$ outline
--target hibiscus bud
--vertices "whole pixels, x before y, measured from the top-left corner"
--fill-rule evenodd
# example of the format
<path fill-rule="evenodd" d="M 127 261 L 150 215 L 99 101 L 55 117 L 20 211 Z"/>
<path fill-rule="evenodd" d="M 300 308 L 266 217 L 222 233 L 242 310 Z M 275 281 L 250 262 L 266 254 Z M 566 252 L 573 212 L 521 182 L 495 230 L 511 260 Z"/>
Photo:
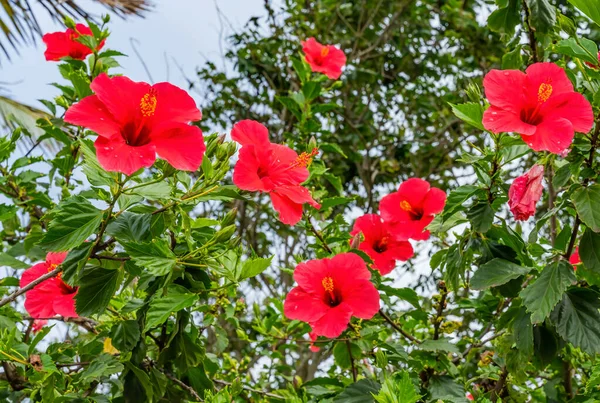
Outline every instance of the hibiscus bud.
<path fill-rule="evenodd" d="M 221 161 L 227 159 L 228 159 L 228 148 L 230 143 L 226 144 L 219 145 L 216 151 L 216 158 Z"/>
<path fill-rule="evenodd" d="M 237 150 L 237 145 L 235 142 L 232 142 L 228 143 L 228 151 L 227 149 L 228 156 L 231 156 L 235 154 Z"/>
<path fill-rule="evenodd" d="M 229 240 L 235 232 L 236 230 L 236 226 L 234 225 L 230 225 L 223 228 L 216 233 L 214 239 L 215 237 L 215 242 L 224 242 Z"/>
<path fill-rule="evenodd" d="M 217 137 L 216 134 L 213 134 L 209 136 L 205 136 L 206 148 L 205 156 L 212 156 L 218 145 L 222 143 L 220 140 L 220 137 Z"/>
<path fill-rule="evenodd" d="M 509 189 L 509 207 L 516 220 L 524 221 L 534 215 L 536 210 L 536 204 L 541 197 L 543 189 L 542 184 L 544 173 L 544 167 L 540 165 L 534 165 L 528 172 L 514 180 Z"/>
<path fill-rule="evenodd" d="M 317 143 L 315 136 L 311 136 L 311 137 L 308 144 L 307 151 L 308 152 L 309 152 L 314 149 L 318 148 Z"/>
<path fill-rule="evenodd" d="M 233 208 L 230 212 L 229 211 L 221 221 L 221 227 L 223 228 L 229 225 L 234 223 L 237 215 L 237 208 Z"/>

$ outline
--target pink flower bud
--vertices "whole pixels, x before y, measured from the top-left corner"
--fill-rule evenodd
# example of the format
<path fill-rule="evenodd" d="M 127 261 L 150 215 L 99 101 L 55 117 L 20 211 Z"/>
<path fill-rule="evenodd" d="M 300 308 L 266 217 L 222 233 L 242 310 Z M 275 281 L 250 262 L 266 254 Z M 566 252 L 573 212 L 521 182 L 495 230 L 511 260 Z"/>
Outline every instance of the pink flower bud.
<path fill-rule="evenodd" d="M 509 190 L 509 207 L 516 220 L 525 221 L 535 214 L 536 208 L 536 204 L 541 197 L 543 189 L 542 184 L 544 173 L 544 167 L 540 165 L 534 165 L 528 172 L 514 180 Z"/>

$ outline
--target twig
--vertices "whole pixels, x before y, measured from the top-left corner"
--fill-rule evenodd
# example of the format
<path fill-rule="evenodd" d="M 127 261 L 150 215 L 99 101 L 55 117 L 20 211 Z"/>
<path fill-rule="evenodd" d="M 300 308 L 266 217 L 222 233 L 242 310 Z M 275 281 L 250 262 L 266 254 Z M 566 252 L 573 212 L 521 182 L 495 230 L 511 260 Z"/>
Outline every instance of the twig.
<path fill-rule="evenodd" d="M 59 266 L 57 268 L 49 272 L 35 280 L 30 283 L 24 287 L 16 291 L 0 301 L 0 307 L 1 307 L 11 302 L 15 301 L 17 297 L 21 295 L 30 290 L 39 284 L 46 280 L 54 277 L 58 275 L 63 269 Z"/>
<path fill-rule="evenodd" d="M 357 381 L 357 370 L 355 366 L 354 359 L 352 355 L 351 346 L 350 341 L 346 340 L 346 344 L 348 352 L 350 359 L 352 374 L 354 383 L 358 382 Z"/>
<path fill-rule="evenodd" d="M 506 367 L 502 367 L 502 372 L 498 381 L 495 386 L 494 390 L 492 391 L 491 398 L 492 402 L 496 402 L 497 401 L 499 397 L 501 397 L 506 386 L 506 381 L 508 374 Z"/>
<path fill-rule="evenodd" d="M 192 387 L 186 384 L 182 381 L 170 374 L 166 372 L 162 372 L 166 375 L 165 376 L 185 390 L 191 395 L 193 396 L 196 401 L 204 402 L 202 401 L 204 401 Z"/>
<path fill-rule="evenodd" d="M 438 341 L 440 334 L 440 328 L 443 321 L 443 312 L 446 307 L 446 301 L 448 293 L 446 285 L 444 281 L 441 281 L 437 284 L 440 291 L 440 300 L 437 308 L 437 312 L 436 316 L 434 320 L 434 334 L 433 339 Z"/>
<path fill-rule="evenodd" d="M 307 222 L 308 227 L 315 236 L 321 242 L 324 249 L 331 254 L 333 252 L 331 248 L 328 245 L 322 234 L 318 231 L 317 231 L 312 222 L 312 218 L 308 217 Z"/>
<path fill-rule="evenodd" d="M 416 344 L 420 344 L 422 342 L 413 336 L 408 333 L 404 330 L 397 324 L 381 309 L 380 308 L 379 313 L 392 327 L 400 333 L 406 338 L 412 342 Z"/>
<path fill-rule="evenodd" d="M 266 396 L 270 397 L 284 400 L 285 398 L 279 395 L 264 391 L 255 389 L 244 385 L 241 387 L 245 390 L 256 393 Z M 225 381 L 217 379 L 213 379 L 213 382 L 216 383 L 227 386 L 231 386 L 233 384 L 232 383 Z"/>

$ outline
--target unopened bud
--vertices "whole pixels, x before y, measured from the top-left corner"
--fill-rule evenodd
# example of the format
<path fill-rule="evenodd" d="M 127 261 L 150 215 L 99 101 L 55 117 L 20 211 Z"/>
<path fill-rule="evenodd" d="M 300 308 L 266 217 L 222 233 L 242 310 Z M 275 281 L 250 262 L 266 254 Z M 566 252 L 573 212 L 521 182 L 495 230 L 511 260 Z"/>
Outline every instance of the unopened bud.
<path fill-rule="evenodd" d="M 76 29 L 76 24 L 74 20 L 68 16 L 64 16 L 64 23 L 67 28 Z"/>
<path fill-rule="evenodd" d="M 314 149 L 318 148 L 317 143 L 316 137 L 312 136 L 311 137 L 308 144 L 307 151 L 308 152 L 309 152 Z"/>
<path fill-rule="evenodd" d="M 234 223 L 236 218 L 238 209 L 234 208 L 230 211 L 229 211 L 221 221 L 221 227 L 223 228 L 229 225 Z"/>
<path fill-rule="evenodd" d="M 360 244 L 362 240 L 362 233 L 357 233 L 352 239 L 350 244 L 351 248 L 356 249 L 358 249 Z"/>
<path fill-rule="evenodd" d="M 235 232 L 236 230 L 236 226 L 234 225 L 230 225 L 223 228 L 216 233 L 214 237 L 216 243 L 217 242 L 224 242 L 229 240 Z"/>

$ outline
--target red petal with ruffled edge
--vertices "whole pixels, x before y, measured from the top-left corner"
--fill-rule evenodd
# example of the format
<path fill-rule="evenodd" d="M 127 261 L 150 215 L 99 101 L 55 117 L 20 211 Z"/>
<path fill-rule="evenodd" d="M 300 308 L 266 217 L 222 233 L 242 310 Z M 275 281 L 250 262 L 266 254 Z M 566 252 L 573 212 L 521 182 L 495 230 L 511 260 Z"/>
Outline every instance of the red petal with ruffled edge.
<path fill-rule="evenodd" d="M 120 135 L 116 135 L 110 138 L 98 137 L 95 142 L 95 146 L 98 160 L 101 166 L 108 171 L 112 171 L 121 172 L 130 175 L 142 168 L 152 166 L 156 158 L 156 152 L 154 144 L 150 143 L 143 146 L 129 146 Z"/>
<path fill-rule="evenodd" d="M 69 108 L 66 113 L 64 118 L 65 122 L 87 128 L 104 137 L 110 137 L 114 135 L 120 135 L 121 128 L 119 123 L 100 100 L 97 96 L 92 95 L 83 99 Z"/>
<path fill-rule="evenodd" d="M 167 127 L 163 126 L 159 129 L 151 133 L 151 140 L 159 156 L 167 161 L 176 169 L 188 171 L 195 171 L 200 167 L 206 148 L 201 129 L 197 127 L 182 123 L 172 124 Z"/>

